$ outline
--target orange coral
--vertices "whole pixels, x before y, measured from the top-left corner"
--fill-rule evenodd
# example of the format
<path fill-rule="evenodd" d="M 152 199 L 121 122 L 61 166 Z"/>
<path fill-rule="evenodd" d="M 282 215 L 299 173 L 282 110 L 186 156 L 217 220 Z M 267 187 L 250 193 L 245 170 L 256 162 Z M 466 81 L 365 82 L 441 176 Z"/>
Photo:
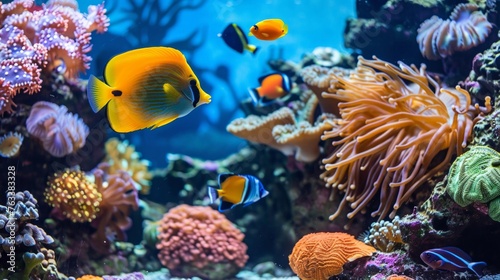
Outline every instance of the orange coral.
<path fill-rule="evenodd" d="M 103 278 L 98 276 L 90 275 L 84 275 L 80 277 L 75 280 L 102 280 Z"/>
<path fill-rule="evenodd" d="M 303 280 L 327 280 L 332 276 L 340 274 L 343 270 L 343 265 L 359 258 L 372 255 L 376 249 L 357 240 L 351 235 L 339 232 L 320 232 L 306 235 L 299 240 L 295 245 L 289 259 L 290 268 Z"/>
<path fill-rule="evenodd" d="M 419 68 L 400 63 L 400 68 L 380 60 L 366 60 L 360 57 L 357 68 L 348 78 L 333 74 L 329 77 L 336 82 L 335 93 L 323 93 L 324 96 L 340 100 L 339 107 L 342 118 L 339 122 L 340 128 L 325 132 L 322 140 L 333 139 L 334 152 L 323 160 L 326 170 L 321 176 L 326 182 L 326 186 L 346 192 L 337 210 L 329 219 L 334 220 L 347 204 L 353 209 L 347 216 L 351 218 L 364 209 L 378 192 L 380 195 L 379 208 L 371 214 L 381 220 L 393 209 L 389 216 L 394 217 L 397 209 L 410 198 L 414 191 L 430 178 L 449 164 L 453 156 L 461 154 L 470 139 L 474 118 L 482 112 L 487 112 L 492 109 L 487 98 L 487 108 L 472 107 L 469 93 L 462 89 L 442 89 L 440 84 L 426 73 L 424 65 Z M 435 165 L 431 164 L 440 151 L 445 151 L 444 158 Z"/>
<path fill-rule="evenodd" d="M 72 171 L 67 169 L 56 173 L 48 179 L 48 187 L 44 193 L 46 202 L 51 206 L 59 210 L 66 217 L 70 219 L 74 222 L 89 222 L 95 219 L 98 212 L 102 197 L 98 190 L 96 185 L 88 180 L 87 179 L 84 172 L 80 171 Z"/>
<path fill-rule="evenodd" d="M 403 275 L 391 274 L 393 275 L 389 275 L 386 279 L 387 280 L 414 280 L 413 278 Z"/>

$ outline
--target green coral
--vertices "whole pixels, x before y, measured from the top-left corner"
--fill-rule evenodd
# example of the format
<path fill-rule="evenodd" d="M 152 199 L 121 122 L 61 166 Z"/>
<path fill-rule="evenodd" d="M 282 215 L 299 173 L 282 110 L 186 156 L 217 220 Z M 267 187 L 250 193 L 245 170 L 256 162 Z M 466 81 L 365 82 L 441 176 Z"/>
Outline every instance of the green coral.
<path fill-rule="evenodd" d="M 489 203 L 489 216 L 496 221 L 500 221 L 500 153 L 486 146 L 472 146 L 470 150 L 457 158 L 453 163 L 449 172 L 446 190 L 456 203 L 463 207 L 475 202 L 484 203 Z"/>

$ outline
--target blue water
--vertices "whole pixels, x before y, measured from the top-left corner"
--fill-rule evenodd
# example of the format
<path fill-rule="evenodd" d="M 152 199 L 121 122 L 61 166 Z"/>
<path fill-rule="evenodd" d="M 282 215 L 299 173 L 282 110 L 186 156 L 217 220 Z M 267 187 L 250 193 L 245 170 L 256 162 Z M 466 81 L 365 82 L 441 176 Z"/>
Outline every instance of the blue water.
<path fill-rule="evenodd" d="M 354 16 L 354 1 L 312 0 L 305 1 L 279 0 L 255 1 L 248 0 L 180 1 L 182 6 L 188 3 L 200 6 L 194 9 L 181 9 L 175 22 L 172 16 L 162 16 L 162 11 L 166 10 L 174 1 L 158 1 L 159 7 L 153 8 L 156 1 L 145 0 L 145 9 L 127 13 L 130 8 L 130 1 L 106 1 L 110 19 L 110 27 L 107 33 L 93 35 L 93 50 L 90 55 L 94 58 L 90 69 L 86 74 L 102 75 L 104 64 L 114 55 L 138 47 L 159 45 L 176 47 L 186 55 L 188 61 L 200 80 L 202 88 L 212 96 L 212 102 L 195 110 L 188 115 L 158 129 L 141 131 L 119 136 L 133 143 L 139 151 L 157 167 L 165 165 L 165 154 L 170 153 L 179 153 L 206 159 L 219 159 L 237 151 L 246 146 L 246 142 L 226 132 L 225 127 L 231 120 L 244 115 L 239 108 L 239 103 L 248 97 L 248 88 L 257 86 L 257 78 L 271 71 L 266 62 L 271 58 L 279 58 L 299 62 L 302 56 L 319 46 L 328 46 L 343 51 L 342 36 L 346 18 Z M 247 52 L 240 54 L 229 48 L 217 35 L 230 23 L 238 23 L 246 32 L 254 23 L 269 18 L 280 18 L 290 27 L 287 35 L 275 41 L 260 41 L 253 37 L 249 37 L 249 42 L 260 47 L 259 51 L 254 55 Z M 79 1 L 80 8 L 102 2 L 94 0 Z M 144 2 L 132 0 L 136 5 Z M 135 32 L 139 28 L 143 29 L 139 32 Z"/>

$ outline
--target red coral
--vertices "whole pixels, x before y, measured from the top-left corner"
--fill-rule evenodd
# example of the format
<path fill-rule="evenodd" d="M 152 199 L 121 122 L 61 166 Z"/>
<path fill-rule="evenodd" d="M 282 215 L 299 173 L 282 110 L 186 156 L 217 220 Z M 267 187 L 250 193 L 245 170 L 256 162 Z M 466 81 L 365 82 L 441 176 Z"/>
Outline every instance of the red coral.
<path fill-rule="evenodd" d="M 158 256 L 162 264 L 168 268 L 173 276 L 184 277 L 191 277 L 196 276 L 208 279 L 228 279 L 235 275 L 245 264 L 248 258 L 246 254 L 247 246 L 242 242 L 244 235 L 223 215 L 209 207 L 180 205 L 166 213 L 160 223 L 158 230 L 159 234 L 156 247 L 159 251 Z"/>

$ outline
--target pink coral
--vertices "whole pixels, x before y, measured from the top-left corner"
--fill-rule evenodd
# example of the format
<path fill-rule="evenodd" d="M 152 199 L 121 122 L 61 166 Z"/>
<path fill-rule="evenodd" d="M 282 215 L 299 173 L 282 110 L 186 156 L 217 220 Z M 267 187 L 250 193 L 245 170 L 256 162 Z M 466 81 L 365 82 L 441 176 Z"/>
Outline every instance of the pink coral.
<path fill-rule="evenodd" d="M 76 78 L 79 73 L 89 68 L 90 57 L 86 55 L 91 49 L 90 39 L 92 31 L 102 32 L 106 31 L 110 20 L 105 16 L 106 11 L 103 4 L 88 7 L 88 14 L 84 15 L 78 11 L 76 1 L 70 0 L 62 1 L 56 0 L 40 7 L 33 5 L 33 0 L 16 0 L 8 4 L 0 4 L 0 65 L 1 69 L 0 76 L 0 115 L 6 112 L 12 113 L 14 104 L 11 99 L 21 90 L 31 94 L 39 91 L 41 82 L 40 76 L 41 70 L 50 71 L 63 63 L 66 70 L 65 75 L 70 79 Z"/>
<path fill-rule="evenodd" d="M 173 276 L 184 277 L 191 277 L 196 276 L 208 279 L 228 279 L 235 275 L 245 264 L 248 258 L 246 254 L 247 246 L 242 242 L 244 235 L 223 215 L 209 207 L 179 205 L 166 213 L 160 223 L 158 230 L 159 234 L 156 247 L 159 251 L 158 256 L 162 264 L 168 268 Z"/>
<path fill-rule="evenodd" d="M 67 108 L 63 105 L 59 106 L 51 102 L 39 101 L 32 106 L 29 117 L 26 121 L 26 127 L 29 133 L 42 141 L 44 149 L 52 155 L 56 157 L 62 157 L 76 151 L 85 145 L 85 140 L 89 133 L 87 125 L 76 115 L 68 112 Z"/>

